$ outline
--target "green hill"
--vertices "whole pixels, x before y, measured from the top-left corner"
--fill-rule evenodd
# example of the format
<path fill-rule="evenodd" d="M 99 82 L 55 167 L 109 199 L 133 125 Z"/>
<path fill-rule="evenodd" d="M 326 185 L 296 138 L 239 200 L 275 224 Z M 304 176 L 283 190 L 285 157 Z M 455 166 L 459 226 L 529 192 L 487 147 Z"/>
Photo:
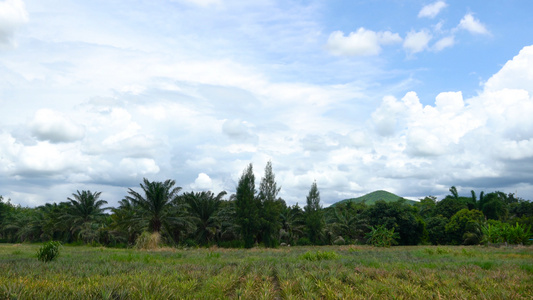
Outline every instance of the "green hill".
<path fill-rule="evenodd" d="M 357 198 L 353 198 L 342 200 L 333 204 L 332 206 L 334 206 L 340 203 L 344 203 L 349 202 L 359 203 L 364 201 L 367 204 L 374 204 L 377 200 L 382 200 L 386 202 L 393 202 L 403 198 L 399 196 L 389 192 L 381 190 L 378 190 L 362 196 Z M 416 201 L 406 199 L 407 203 L 412 204 L 416 203 Z"/>

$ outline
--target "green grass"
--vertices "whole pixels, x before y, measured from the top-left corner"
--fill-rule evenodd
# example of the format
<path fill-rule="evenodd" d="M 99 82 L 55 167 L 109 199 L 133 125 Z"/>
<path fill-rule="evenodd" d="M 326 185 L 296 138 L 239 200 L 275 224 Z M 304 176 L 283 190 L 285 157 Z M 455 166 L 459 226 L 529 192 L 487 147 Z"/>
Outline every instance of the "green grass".
<path fill-rule="evenodd" d="M 288 247 L 277 249 L 254 248 L 249 250 L 212 248 L 188 250 L 165 248 L 154 251 L 64 246 L 56 262 L 43 263 L 37 260 L 35 254 L 40 245 L 18 245 L 0 244 L 0 299 L 247 299 L 381 299 L 385 298 L 408 299 L 531 299 L 533 292 L 533 247 L 518 247 L 510 248 L 431 246 L 376 248 L 365 246 Z"/>

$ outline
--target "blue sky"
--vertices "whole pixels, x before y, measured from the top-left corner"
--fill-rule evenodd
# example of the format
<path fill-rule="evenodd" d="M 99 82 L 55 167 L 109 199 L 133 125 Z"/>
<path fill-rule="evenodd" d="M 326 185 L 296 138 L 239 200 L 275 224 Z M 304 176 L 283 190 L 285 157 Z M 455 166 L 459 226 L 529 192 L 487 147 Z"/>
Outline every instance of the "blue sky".
<path fill-rule="evenodd" d="M 175 179 L 185 190 L 233 191 L 240 175 L 248 163 L 253 163 L 258 180 L 270 159 L 283 197 L 289 204 L 303 203 L 312 182 L 316 179 L 324 205 L 380 189 L 415 199 L 429 195 L 444 196 L 452 184 L 462 193 L 499 190 L 533 200 L 533 61 L 533 19 L 528 15 L 533 9 L 532 1 L 262 1 L 192 0 L 154 1 L 101 1 L 5 0 L 0 3 L 0 194 L 18 204 L 31 206 L 62 201 L 78 189 L 98 190 L 113 206 L 145 177 L 151 180 Z"/>

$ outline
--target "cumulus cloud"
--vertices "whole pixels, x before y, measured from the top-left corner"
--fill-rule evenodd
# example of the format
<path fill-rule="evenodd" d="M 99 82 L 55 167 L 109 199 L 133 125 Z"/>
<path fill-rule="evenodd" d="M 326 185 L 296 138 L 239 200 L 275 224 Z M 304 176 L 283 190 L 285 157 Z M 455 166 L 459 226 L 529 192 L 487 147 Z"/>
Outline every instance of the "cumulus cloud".
<path fill-rule="evenodd" d="M 375 133 L 387 139 L 374 139 L 373 150 L 387 156 L 384 178 L 411 177 L 428 178 L 431 185 L 436 186 L 440 183 L 454 184 L 472 188 L 477 187 L 493 189 L 513 186 L 531 189 L 533 170 L 521 167 L 519 174 L 515 172 L 519 165 L 533 162 L 533 120 L 527 116 L 533 114 L 533 96 L 528 90 L 533 78 L 528 77 L 533 64 L 533 52 L 527 46 L 487 82 L 484 90 L 474 97 L 464 100 L 461 92 L 443 92 L 436 97 L 434 105 L 422 106 L 415 92 L 409 92 L 400 101 L 393 97 L 385 97 L 381 105 L 372 115 Z M 381 166 L 380 156 L 366 156 L 366 165 Z M 519 80 L 516 85 L 513 79 Z"/>
<path fill-rule="evenodd" d="M 461 20 L 458 26 L 458 28 L 466 30 L 473 34 L 484 35 L 489 35 L 490 33 L 487 29 L 484 24 L 483 24 L 470 13 L 464 16 Z"/>
<path fill-rule="evenodd" d="M 447 6 L 447 4 L 443 1 L 437 1 L 435 2 L 427 5 L 423 7 L 420 11 L 418 15 L 419 18 L 423 17 L 432 18 L 436 17 L 441 11 L 441 10 Z"/>
<path fill-rule="evenodd" d="M 213 188 L 213 182 L 212 180 L 207 174 L 203 173 L 199 173 L 193 184 L 191 184 L 191 188 L 195 189 L 204 190 L 209 190 Z"/>
<path fill-rule="evenodd" d="M 63 20 L 39 19 L 43 34 L 31 27 L 35 48 L 14 50 L 43 53 L 39 56 L 24 54 L 2 57 L 3 73 L 21 79 L 7 80 L 5 95 L 16 100 L 38 93 L 50 95 L 50 107 L 63 107 L 64 115 L 53 110 L 42 118 L 16 105 L 2 100 L 0 139 L 0 181 L 11 190 L 29 191 L 18 196 L 46 195 L 36 201 L 57 201 L 57 194 L 68 196 L 75 189 L 88 188 L 114 194 L 105 200 L 121 199 L 129 186 L 137 187 L 143 176 L 153 180 L 175 179 L 178 184 L 195 189 L 226 190 L 232 194 L 243 168 L 252 161 L 259 179 L 265 162 L 272 159 L 278 183 L 283 187 L 280 195 L 291 204 L 304 202 L 311 183 L 317 179 L 324 204 L 383 188 L 407 196 L 441 195 L 451 184 L 492 189 L 524 186 L 533 192 L 531 177 L 533 126 L 531 49 L 526 48 L 485 83 L 484 89 L 475 97 L 464 97 L 460 91 L 444 91 L 434 99 L 420 99 L 416 92 L 400 93 L 389 84 L 405 74 L 401 66 L 391 74 L 372 74 L 376 71 L 362 60 L 349 61 L 329 56 L 324 59 L 313 52 L 321 42 L 320 27 L 309 23 L 315 20 L 302 18 L 289 0 L 282 10 L 290 19 L 314 34 L 306 35 L 289 28 L 288 42 L 277 43 L 286 23 L 266 22 L 279 17 L 270 11 L 248 16 L 231 10 L 241 6 L 226 2 L 228 16 L 209 24 L 212 10 L 174 5 L 170 11 L 155 11 L 163 22 L 144 28 L 133 26 L 135 32 L 115 40 L 120 32 L 114 31 L 107 37 L 84 35 L 70 28 L 68 37 L 55 22 L 68 23 Z M 390 31 L 377 32 L 361 28 L 352 33 L 332 32 L 325 48 L 337 55 L 378 55 L 388 44 L 403 45 L 401 36 Z M 433 30 L 411 31 L 403 43 L 406 53 L 443 50 L 454 45 L 457 32 L 444 29 L 442 22 Z M 89 8 L 84 23 L 113 29 L 130 26 L 123 19 L 90 21 L 94 15 L 102 16 L 99 9 Z M 189 26 L 165 36 L 177 24 L 181 29 L 185 21 L 200 18 L 202 22 L 188 22 L 207 30 L 201 32 Z M 254 30 L 266 23 L 284 24 L 267 31 Z M 118 11 L 125 5 L 110 1 L 106 11 Z M 377 108 L 372 100 L 390 93 Z M 262 47 L 271 47 L 259 58 L 253 55 Z M 10 116 L 14 110 L 21 110 L 23 118 Z M 34 101 L 23 106 L 39 107 L 44 104 Z M 314 14 L 317 5 L 311 5 L 305 13 Z M 19 185 L 7 185 L 5 181 L 18 181 Z M 242 16 L 253 20 L 241 24 Z M 19 125 L 28 119 L 30 127 Z M 228 19 L 236 19 L 235 23 L 225 24 Z M 30 191 L 25 185 L 39 186 Z M 310 62 L 320 67 L 305 66 Z M 68 66 L 58 71 L 57 65 Z M 227 29 L 212 25 L 224 24 Z M 58 39 L 50 42 L 52 34 Z M 213 1 L 198 2 L 207 5 Z"/>
<path fill-rule="evenodd" d="M 8 0 L 0 2 L 0 46 L 8 46 L 15 45 L 13 40 L 13 36 L 16 30 L 22 25 L 28 22 L 28 14 L 25 8 L 24 2 L 21 0 Z"/>
<path fill-rule="evenodd" d="M 367 56 L 378 55 L 382 50 L 381 46 L 397 43 L 401 43 L 402 39 L 397 33 L 393 33 L 389 31 L 381 32 L 377 32 L 360 27 L 356 32 L 352 32 L 346 37 L 342 31 L 336 31 L 331 33 L 326 44 L 326 48 L 335 55 L 360 56 Z"/>
<path fill-rule="evenodd" d="M 417 31 L 411 30 L 407 35 L 404 41 L 403 46 L 408 52 L 412 54 L 427 50 L 429 41 L 432 39 L 432 35 L 426 30 Z"/>
<path fill-rule="evenodd" d="M 35 114 L 34 118 L 30 124 L 31 131 L 34 136 L 43 141 L 46 140 L 52 143 L 73 142 L 82 139 L 84 135 L 84 128 L 81 126 L 76 124 L 61 113 L 48 109 L 40 109 Z"/>
<path fill-rule="evenodd" d="M 533 46 L 528 46 L 523 48 L 517 56 L 507 62 L 500 71 L 492 76 L 484 85 L 485 89 L 488 91 L 496 91 L 507 88 L 516 89 L 523 89 L 527 91 L 533 96 L 533 73 L 533 68 L 531 67 L 533 60 Z"/>
<path fill-rule="evenodd" d="M 455 37 L 453 36 L 449 36 L 442 38 L 433 45 L 432 49 L 435 51 L 441 51 L 446 48 L 448 48 L 454 46 L 455 42 Z"/>

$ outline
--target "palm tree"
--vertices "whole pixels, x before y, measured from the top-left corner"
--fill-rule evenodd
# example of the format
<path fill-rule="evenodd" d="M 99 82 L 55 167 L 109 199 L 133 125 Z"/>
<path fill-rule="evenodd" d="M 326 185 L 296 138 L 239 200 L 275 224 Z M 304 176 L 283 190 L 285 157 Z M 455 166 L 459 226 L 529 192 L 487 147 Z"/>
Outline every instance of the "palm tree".
<path fill-rule="evenodd" d="M 216 236 L 217 231 L 217 227 L 216 213 L 219 207 L 223 197 L 227 193 L 224 191 L 215 196 L 211 191 L 207 192 L 203 191 L 195 193 L 191 192 L 182 194 L 183 199 L 188 206 L 188 209 L 192 216 L 194 221 L 197 226 L 196 236 L 198 241 L 201 243 L 209 243 L 212 237 Z"/>
<path fill-rule="evenodd" d="M 113 213 L 111 216 L 111 224 L 112 234 L 118 239 L 131 245 L 135 242 L 136 237 L 142 233 L 142 228 L 146 227 L 139 215 L 139 211 L 137 207 L 128 199 L 124 199 L 119 202 L 119 207 L 112 209 Z"/>
<path fill-rule="evenodd" d="M 295 244 L 298 239 L 304 234 L 305 223 L 304 214 L 300 207 L 296 204 L 295 206 L 289 207 L 284 208 L 280 215 L 281 226 L 280 233 L 280 239 L 287 244 Z"/>
<path fill-rule="evenodd" d="M 164 182 L 150 181 L 145 178 L 143 180 L 144 184 L 141 183 L 140 185 L 144 192 L 144 196 L 138 193 L 130 188 L 128 192 L 130 195 L 125 198 L 139 207 L 141 216 L 142 219 L 148 221 L 148 228 L 151 233 L 160 232 L 164 222 L 171 220 L 170 207 L 177 197 L 181 187 L 174 187 L 176 181 L 168 179 Z"/>
<path fill-rule="evenodd" d="M 96 192 L 92 193 L 90 190 L 72 193 L 73 198 L 67 197 L 71 205 L 70 209 L 65 217 L 70 221 L 72 233 L 77 232 L 86 242 L 95 240 L 96 235 L 96 231 L 103 218 L 105 215 L 104 211 L 110 208 L 101 207 L 107 203 L 107 201 L 99 199 L 102 192 Z"/>

